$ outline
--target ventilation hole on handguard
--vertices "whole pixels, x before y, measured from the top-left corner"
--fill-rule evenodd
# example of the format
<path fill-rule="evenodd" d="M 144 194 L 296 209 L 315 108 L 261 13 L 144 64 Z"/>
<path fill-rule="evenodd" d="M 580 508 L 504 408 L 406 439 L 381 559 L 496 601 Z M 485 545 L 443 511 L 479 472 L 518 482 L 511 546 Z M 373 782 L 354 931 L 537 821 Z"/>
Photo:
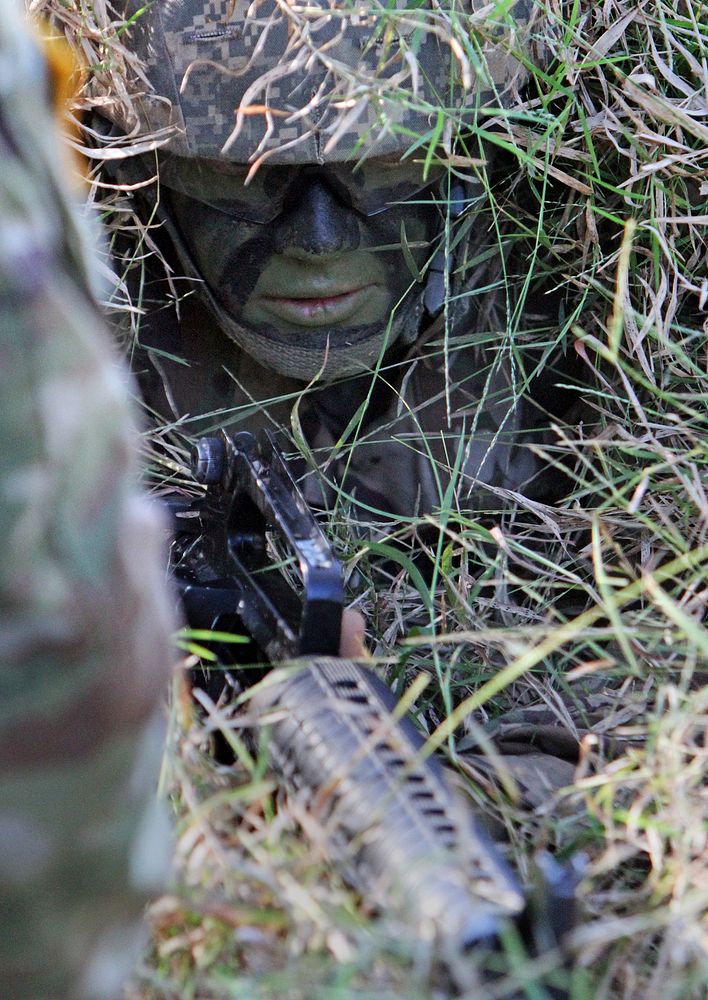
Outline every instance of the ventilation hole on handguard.
<path fill-rule="evenodd" d="M 356 680 L 348 679 L 341 679 L 333 681 L 333 686 L 336 688 L 348 689 L 350 690 L 358 688 L 358 683 Z"/>
<path fill-rule="evenodd" d="M 413 772 L 407 775 L 407 781 L 411 783 L 419 784 L 423 784 L 426 780 L 424 776 Z"/>
<path fill-rule="evenodd" d="M 446 814 L 443 808 L 437 806 L 433 807 L 429 807 L 422 810 L 423 814 L 430 817 L 445 817 Z"/>
<path fill-rule="evenodd" d="M 452 825 L 447 823 L 443 824 L 436 824 L 436 829 L 439 833 L 446 834 L 454 835 L 456 831 Z"/>
<path fill-rule="evenodd" d="M 426 799 L 434 800 L 434 794 L 429 790 L 419 790 L 411 793 L 412 797 L 419 800 Z"/>

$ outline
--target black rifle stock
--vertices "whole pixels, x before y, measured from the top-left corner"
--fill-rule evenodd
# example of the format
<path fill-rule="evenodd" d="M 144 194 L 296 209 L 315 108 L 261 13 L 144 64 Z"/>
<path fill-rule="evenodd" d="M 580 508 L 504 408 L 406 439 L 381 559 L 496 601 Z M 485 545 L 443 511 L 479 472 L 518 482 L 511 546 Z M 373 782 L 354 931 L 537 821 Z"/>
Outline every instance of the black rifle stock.
<path fill-rule="evenodd" d="M 392 693 L 366 664 L 338 658 L 344 592 L 341 568 L 274 445 L 259 450 L 251 434 L 221 434 L 199 441 L 195 466 L 197 479 L 207 487 L 203 497 L 189 504 L 174 501 L 175 530 L 173 569 L 190 627 L 247 633 L 252 639 L 245 658 L 267 665 L 248 704 L 269 724 L 268 748 L 271 764 L 283 781 L 314 805 L 327 833 L 331 854 L 368 900 L 396 912 L 419 932 L 460 948 L 497 938 L 501 919 L 519 916 L 526 903 L 518 882 L 436 760 L 423 754 L 423 741 L 409 718 L 398 719 Z M 274 561 L 266 546 L 269 535 L 278 535 L 296 557 L 303 586 L 300 598 L 279 572 L 267 569 Z M 242 672 L 239 683 L 248 684 L 248 672 Z"/>

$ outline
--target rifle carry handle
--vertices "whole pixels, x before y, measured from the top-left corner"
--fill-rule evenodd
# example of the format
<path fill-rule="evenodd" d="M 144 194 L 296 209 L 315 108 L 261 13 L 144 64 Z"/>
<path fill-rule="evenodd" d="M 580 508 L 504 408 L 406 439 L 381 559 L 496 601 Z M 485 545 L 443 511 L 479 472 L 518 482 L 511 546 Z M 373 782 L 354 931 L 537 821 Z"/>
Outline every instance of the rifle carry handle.
<path fill-rule="evenodd" d="M 232 436 L 221 430 L 218 435 L 201 438 L 195 445 L 193 475 L 207 489 L 202 497 L 190 503 L 169 500 L 178 544 L 173 569 L 188 620 L 192 627 L 232 631 L 234 619 L 239 620 L 269 663 L 301 656 L 335 656 L 339 653 L 344 592 L 342 568 L 270 437 L 266 437 L 259 447 L 253 435 L 243 431 Z M 277 536 L 298 565 L 302 586 L 299 597 L 278 572 L 278 560 L 267 550 L 269 535 Z"/>

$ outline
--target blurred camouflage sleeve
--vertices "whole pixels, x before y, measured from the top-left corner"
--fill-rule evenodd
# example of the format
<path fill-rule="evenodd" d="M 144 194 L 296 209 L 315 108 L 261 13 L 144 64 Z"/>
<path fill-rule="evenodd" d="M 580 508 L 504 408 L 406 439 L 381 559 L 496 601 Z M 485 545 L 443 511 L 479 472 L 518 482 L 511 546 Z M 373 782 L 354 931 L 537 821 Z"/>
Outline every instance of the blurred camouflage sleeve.
<path fill-rule="evenodd" d="M 160 550 L 160 524 L 136 483 L 136 435 L 129 410 L 127 377 L 115 359 L 86 278 L 85 248 L 65 192 L 61 145 L 48 106 L 49 82 L 43 56 L 25 32 L 12 0 L 0 0 L 0 491 L 0 899 L 0 995 L 9 1000 L 119 996 L 125 958 L 129 956 L 146 895 L 164 873 L 167 845 L 165 823 L 156 819 L 155 787 L 160 755 L 160 703 L 174 656 L 169 639 L 172 622 Z"/>

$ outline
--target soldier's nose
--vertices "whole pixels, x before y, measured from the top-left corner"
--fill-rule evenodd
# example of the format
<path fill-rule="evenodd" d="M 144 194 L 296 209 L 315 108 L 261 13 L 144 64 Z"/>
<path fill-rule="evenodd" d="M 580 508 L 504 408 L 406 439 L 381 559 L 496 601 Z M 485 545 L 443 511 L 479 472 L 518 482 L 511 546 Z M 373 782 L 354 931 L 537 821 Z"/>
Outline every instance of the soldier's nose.
<path fill-rule="evenodd" d="M 360 239 L 359 226 L 355 212 L 341 202 L 322 177 L 308 177 L 295 180 L 289 195 L 283 215 L 276 221 L 275 246 L 276 252 L 292 256 L 306 258 L 337 254 L 358 248 Z"/>

